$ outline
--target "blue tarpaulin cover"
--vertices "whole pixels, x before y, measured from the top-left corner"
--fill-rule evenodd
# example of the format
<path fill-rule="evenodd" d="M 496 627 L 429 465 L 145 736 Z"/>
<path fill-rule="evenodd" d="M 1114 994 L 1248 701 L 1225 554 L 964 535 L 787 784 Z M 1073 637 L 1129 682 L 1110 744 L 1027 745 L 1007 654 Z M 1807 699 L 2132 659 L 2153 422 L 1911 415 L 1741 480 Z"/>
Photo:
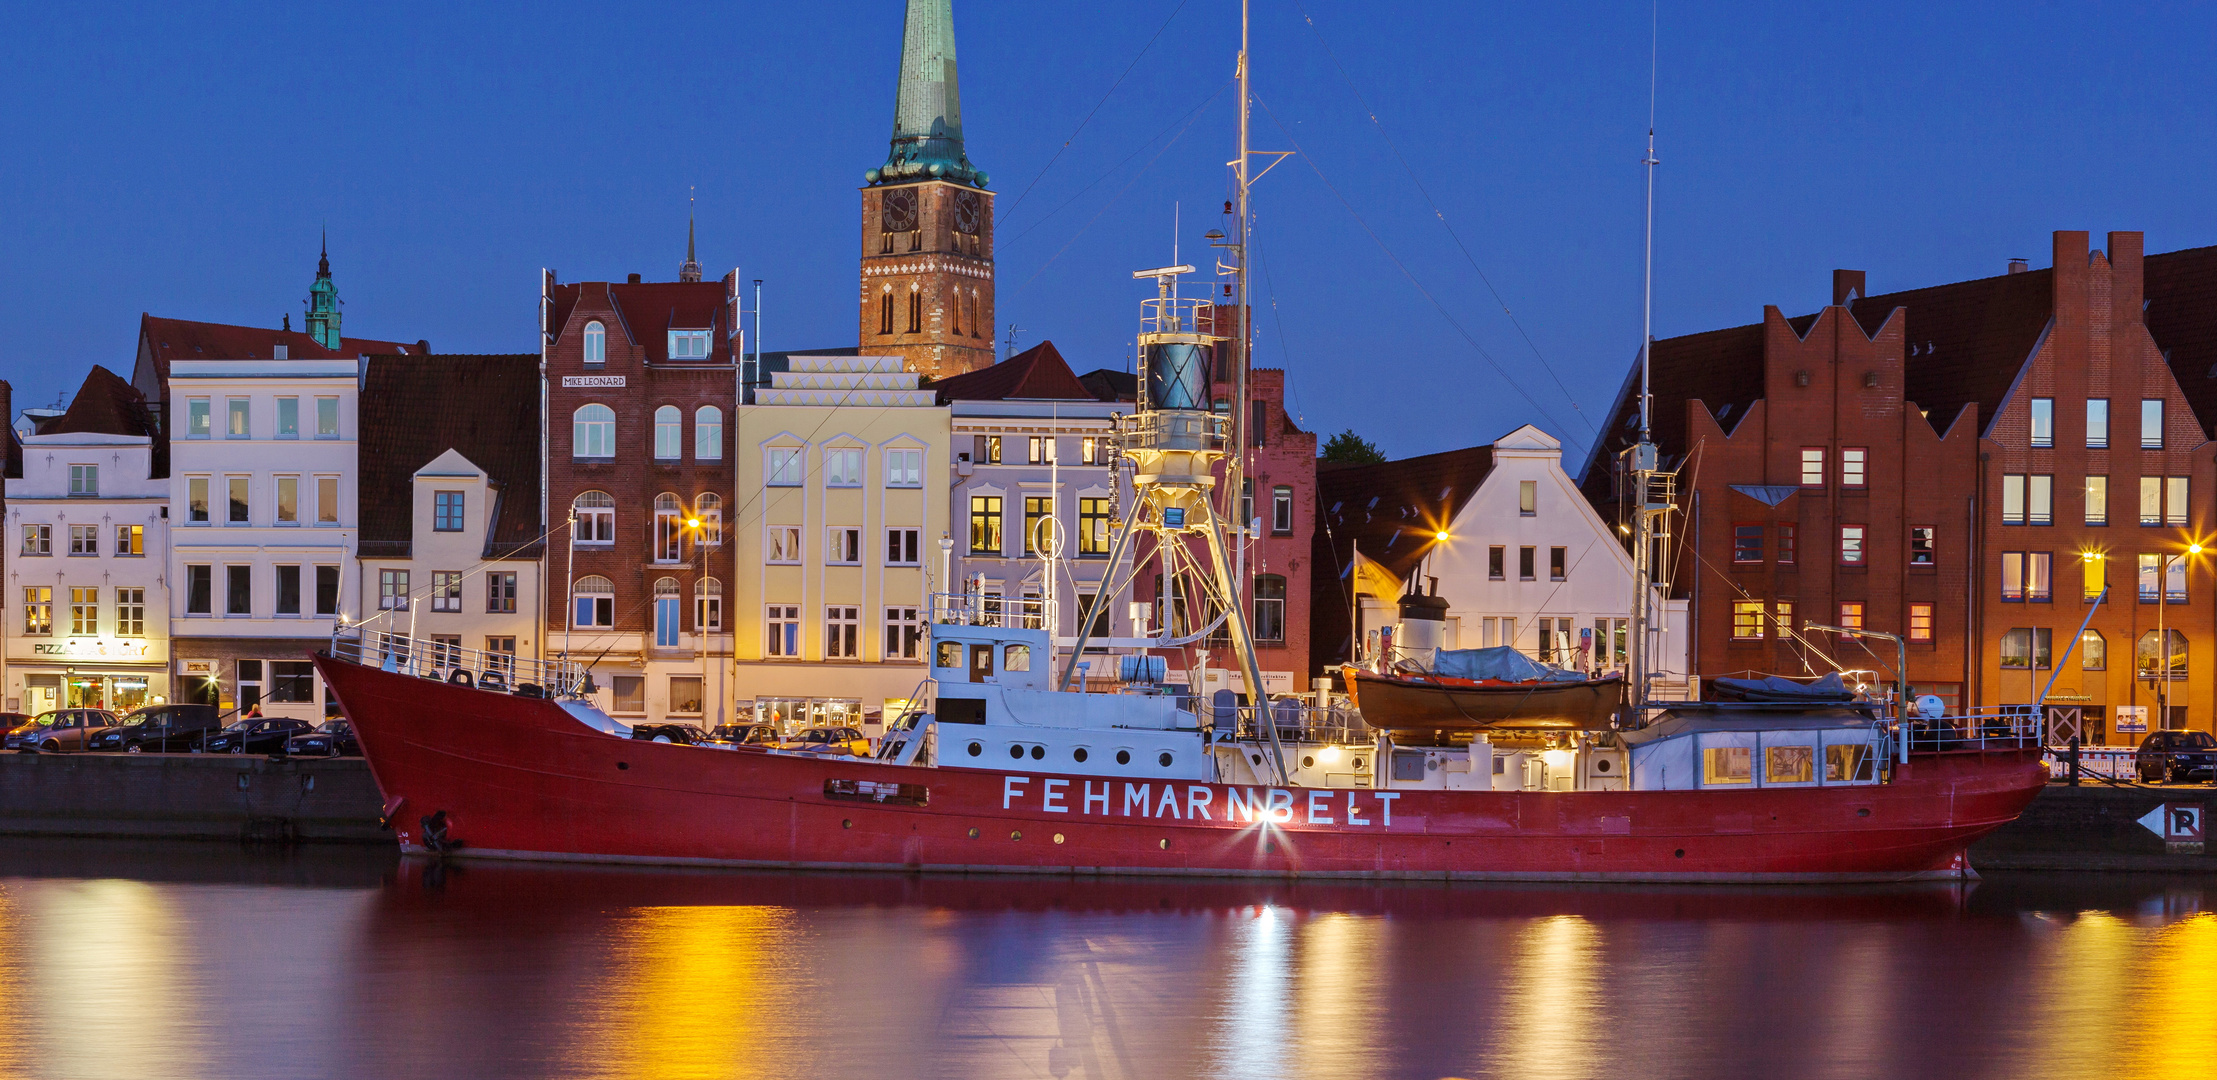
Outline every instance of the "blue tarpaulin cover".
<path fill-rule="evenodd" d="M 1844 702 L 1852 700 L 1853 696 L 1838 673 L 1829 673 L 1813 681 L 1805 682 L 1774 676 L 1758 680 L 1719 677 L 1714 681 L 1720 693 L 1742 700 L 1764 702 Z"/>
<path fill-rule="evenodd" d="M 1479 680 L 1524 681 L 1584 681 L 1587 677 L 1577 672 L 1556 668 L 1536 662 L 1512 647 L 1494 647 L 1466 650 L 1438 650 L 1432 672 L 1441 676 Z"/>

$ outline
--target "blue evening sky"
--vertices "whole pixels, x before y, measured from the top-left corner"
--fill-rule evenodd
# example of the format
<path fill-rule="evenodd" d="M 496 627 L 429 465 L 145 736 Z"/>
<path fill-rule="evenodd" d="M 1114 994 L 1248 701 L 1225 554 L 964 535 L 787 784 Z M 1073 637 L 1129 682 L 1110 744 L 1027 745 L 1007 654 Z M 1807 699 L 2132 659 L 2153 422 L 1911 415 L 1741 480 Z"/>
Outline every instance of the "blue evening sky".
<path fill-rule="evenodd" d="M 570 279 L 672 278 L 683 252 L 687 188 L 698 187 L 702 262 L 765 280 L 768 348 L 854 344 L 858 184 L 886 151 L 901 30 L 900 0 L 813 4 L 11 4 L 0 46 L 0 320 L 0 368 L 21 407 L 53 401 L 97 362 L 128 373 L 139 314 L 270 325 L 300 311 L 326 223 L 349 334 L 431 342 L 442 351 L 532 351 L 538 269 Z M 1533 421 L 1581 449 L 1624 378 L 1639 335 L 1642 132 L 1648 119 L 1646 4 L 1255 0 L 1256 147 L 1300 150 L 1258 185 L 1258 361 L 1290 370 L 1295 411 L 1311 430 L 1358 429 L 1396 457 L 1471 445 Z M 2053 229 L 2145 229 L 2150 252 L 2213 244 L 2217 14 L 2209 5 L 1667 3 L 1662 7 L 1656 333 L 1665 336 L 1757 320 L 1767 302 L 1797 314 L 1826 301 L 1832 267 L 1867 269 L 1874 292 L 2000 273 L 2012 255 L 2045 264 Z M 1139 295 L 1129 270 L 1168 262 L 1177 207 L 1188 260 L 1217 221 L 1232 143 L 1235 0 L 1128 0 L 1115 4 L 955 0 L 968 150 L 999 193 L 999 322 L 1021 326 L 1020 347 L 1051 337 L 1077 370 L 1127 364 Z"/>

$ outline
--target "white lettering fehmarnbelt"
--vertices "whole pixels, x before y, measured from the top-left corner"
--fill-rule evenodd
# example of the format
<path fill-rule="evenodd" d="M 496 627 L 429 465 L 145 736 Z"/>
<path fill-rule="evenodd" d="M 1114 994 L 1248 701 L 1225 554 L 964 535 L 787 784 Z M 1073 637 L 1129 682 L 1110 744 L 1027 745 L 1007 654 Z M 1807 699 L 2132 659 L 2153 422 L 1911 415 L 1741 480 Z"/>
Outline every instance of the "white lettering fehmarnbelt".
<path fill-rule="evenodd" d="M 622 375 L 564 376 L 560 384 L 565 388 L 593 388 L 606 387 L 621 388 L 626 386 L 626 377 Z"/>

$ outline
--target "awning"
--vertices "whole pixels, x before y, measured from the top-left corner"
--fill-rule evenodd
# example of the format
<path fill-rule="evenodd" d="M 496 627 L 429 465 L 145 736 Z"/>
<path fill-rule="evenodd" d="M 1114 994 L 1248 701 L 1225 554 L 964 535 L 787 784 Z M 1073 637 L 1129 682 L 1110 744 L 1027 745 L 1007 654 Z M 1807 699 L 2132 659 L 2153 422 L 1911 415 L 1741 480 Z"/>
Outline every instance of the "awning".
<path fill-rule="evenodd" d="M 1731 490 L 1755 499 L 1775 508 L 1801 489 L 1790 485 L 1754 485 L 1732 484 Z"/>

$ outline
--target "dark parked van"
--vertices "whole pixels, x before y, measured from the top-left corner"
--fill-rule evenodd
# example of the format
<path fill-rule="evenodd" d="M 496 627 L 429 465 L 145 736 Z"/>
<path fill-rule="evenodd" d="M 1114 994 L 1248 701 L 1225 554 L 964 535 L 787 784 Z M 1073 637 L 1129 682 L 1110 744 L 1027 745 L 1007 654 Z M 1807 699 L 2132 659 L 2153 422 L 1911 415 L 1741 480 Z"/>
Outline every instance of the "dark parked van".
<path fill-rule="evenodd" d="M 186 752 L 194 749 L 205 734 L 222 726 L 220 712 L 215 706 L 181 703 L 146 707 L 124 717 L 118 727 L 109 729 L 95 738 L 91 748 L 98 751 L 151 752 Z"/>

